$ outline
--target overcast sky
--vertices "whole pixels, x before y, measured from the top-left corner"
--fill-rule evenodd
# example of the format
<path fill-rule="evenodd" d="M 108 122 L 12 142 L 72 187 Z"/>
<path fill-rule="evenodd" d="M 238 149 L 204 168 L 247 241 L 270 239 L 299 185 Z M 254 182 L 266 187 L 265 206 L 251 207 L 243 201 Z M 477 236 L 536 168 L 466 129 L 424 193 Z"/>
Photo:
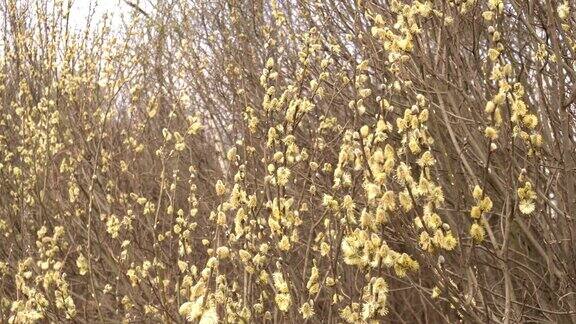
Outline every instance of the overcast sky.
<path fill-rule="evenodd" d="M 104 13 L 108 13 L 113 20 L 113 24 L 116 24 L 120 22 L 120 16 L 122 13 L 126 14 L 131 8 L 121 0 L 75 0 L 71 9 L 70 16 L 71 23 L 80 28 L 84 27 L 87 18 L 90 11 L 90 6 L 95 7 L 95 21 L 98 21 Z"/>

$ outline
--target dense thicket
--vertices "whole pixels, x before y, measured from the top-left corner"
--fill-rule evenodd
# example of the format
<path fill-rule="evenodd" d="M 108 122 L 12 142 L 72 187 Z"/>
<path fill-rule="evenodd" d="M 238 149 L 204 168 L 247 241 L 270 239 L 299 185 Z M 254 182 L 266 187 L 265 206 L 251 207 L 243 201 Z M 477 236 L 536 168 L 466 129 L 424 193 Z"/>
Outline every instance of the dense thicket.
<path fill-rule="evenodd" d="M 185 1 L 121 2 L 130 11 L 120 24 L 90 19 L 79 29 L 71 21 L 71 0 L 1 0 L 0 5 L 0 291 L 0 322 L 22 323 L 38 321 L 105 322 L 352 322 L 498 322 L 576 323 L 576 73 L 575 69 L 576 29 L 573 3 L 554 0 L 314 1 Z"/>

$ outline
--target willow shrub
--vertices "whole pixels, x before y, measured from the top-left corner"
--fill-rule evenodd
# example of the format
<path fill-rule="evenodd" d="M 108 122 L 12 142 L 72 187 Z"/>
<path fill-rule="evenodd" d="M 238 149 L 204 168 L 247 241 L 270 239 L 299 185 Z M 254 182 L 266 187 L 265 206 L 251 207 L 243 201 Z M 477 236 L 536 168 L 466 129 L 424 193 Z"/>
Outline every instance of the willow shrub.
<path fill-rule="evenodd" d="M 576 122 L 575 20 L 573 3 L 554 0 L 315 1 L 167 1 L 118 3 L 129 11 L 121 23 L 88 17 L 82 28 L 75 27 L 71 0 L 5 0 L 0 5 L 2 20 L 0 47 L 0 261 L 0 321 L 14 323 L 47 322 L 351 322 L 564 322 L 576 322 Z"/>

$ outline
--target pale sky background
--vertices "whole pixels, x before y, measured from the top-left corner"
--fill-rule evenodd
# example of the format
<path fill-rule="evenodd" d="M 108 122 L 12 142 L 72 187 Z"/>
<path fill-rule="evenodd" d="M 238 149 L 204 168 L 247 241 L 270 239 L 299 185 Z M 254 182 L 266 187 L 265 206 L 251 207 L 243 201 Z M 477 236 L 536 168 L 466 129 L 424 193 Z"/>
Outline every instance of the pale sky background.
<path fill-rule="evenodd" d="M 121 0 L 75 0 L 73 3 L 70 14 L 70 22 L 78 28 L 84 27 L 87 18 L 90 10 L 90 6 L 92 3 L 92 8 L 95 8 L 94 22 L 98 22 L 104 13 L 108 13 L 112 20 L 113 25 L 121 23 L 121 14 L 125 15 L 133 9 Z"/>

